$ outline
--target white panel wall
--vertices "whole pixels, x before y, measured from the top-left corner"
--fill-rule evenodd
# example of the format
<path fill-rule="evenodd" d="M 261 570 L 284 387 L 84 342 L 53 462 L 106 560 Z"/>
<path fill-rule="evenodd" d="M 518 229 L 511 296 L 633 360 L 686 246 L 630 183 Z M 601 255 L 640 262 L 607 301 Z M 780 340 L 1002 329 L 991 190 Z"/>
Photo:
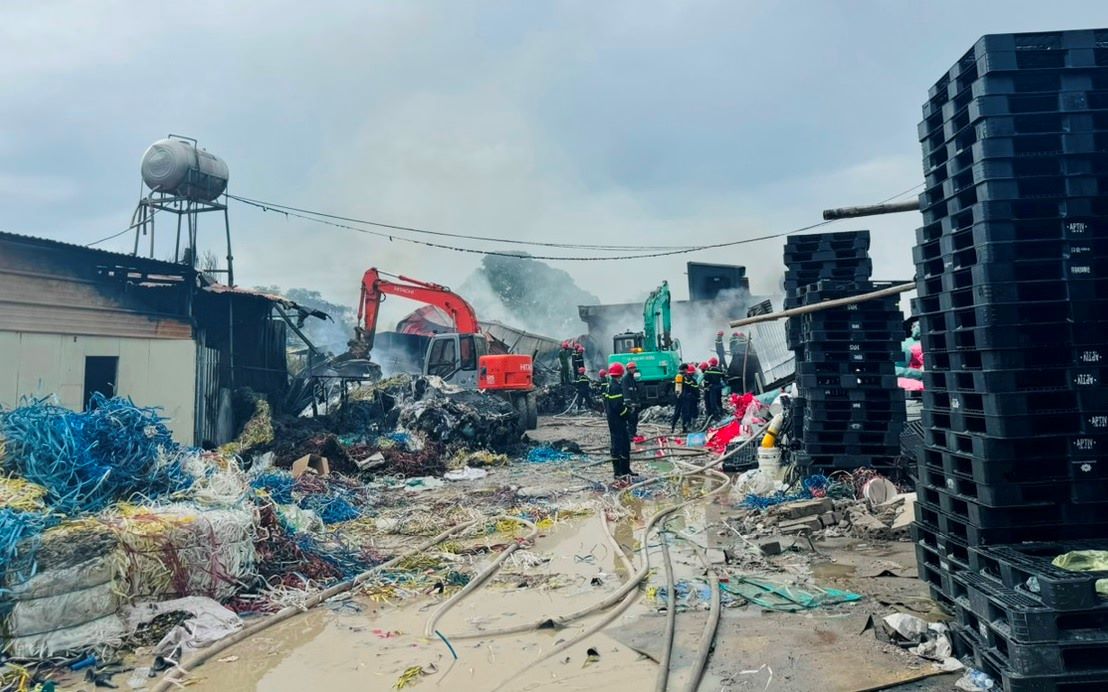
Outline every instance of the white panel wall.
<path fill-rule="evenodd" d="M 114 356 L 119 357 L 116 388 L 117 395 L 129 396 L 139 405 L 160 407 L 162 415 L 170 419 L 167 423 L 179 442 L 193 445 L 196 377 L 196 344 L 190 340 L 178 340 L 59 335 L 0 331 L 0 405 L 14 408 L 22 397 L 57 396 L 61 405 L 77 410 L 83 406 L 84 366 L 86 356 Z"/>

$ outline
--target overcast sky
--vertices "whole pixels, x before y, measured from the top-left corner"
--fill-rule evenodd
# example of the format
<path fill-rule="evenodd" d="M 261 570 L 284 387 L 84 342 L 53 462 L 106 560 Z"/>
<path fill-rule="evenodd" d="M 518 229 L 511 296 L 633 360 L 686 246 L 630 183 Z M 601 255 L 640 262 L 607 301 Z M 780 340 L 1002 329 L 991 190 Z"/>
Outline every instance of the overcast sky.
<path fill-rule="evenodd" d="M 234 193 L 353 216 L 461 233 L 594 243 L 701 244 L 783 231 L 818 221 L 824 207 L 875 202 L 923 182 L 916 128 L 928 87 L 984 33 L 1107 26 L 1108 6 L 1104 1 L 752 2 L 411 2 L 39 2 L 0 8 L 0 229 L 84 244 L 125 228 L 140 192 L 139 161 L 147 145 L 170 132 L 190 135 L 229 164 Z M 421 248 L 233 206 L 231 210 L 238 284 L 314 287 L 336 302 L 354 303 L 361 271 L 368 266 L 459 285 L 480 257 Z M 755 289 L 769 291 L 780 276 L 783 239 L 685 257 L 629 262 L 557 262 L 606 303 L 634 299 L 667 278 L 683 298 L 685 260 L 747 264 Z M 827 230 L 873 229 L 876 278 L 909 279 L 916 213 L 838 223 Z M 201 233 L 210 248 L 221 231 L 207 219 Z M 100 247 L 125 251 L 132 241 L 122 237 Z"/>

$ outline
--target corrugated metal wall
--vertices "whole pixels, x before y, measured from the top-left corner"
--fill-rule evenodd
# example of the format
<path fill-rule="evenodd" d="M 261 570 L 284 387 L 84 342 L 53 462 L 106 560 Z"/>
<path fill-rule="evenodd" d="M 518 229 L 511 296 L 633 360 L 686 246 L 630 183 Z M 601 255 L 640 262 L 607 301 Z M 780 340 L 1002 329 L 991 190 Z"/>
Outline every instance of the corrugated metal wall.
<path fill-rule="evenodd" d="M 99 277 L 97 264 L 78 254 L 80 249 L 41 247 L 0 239 L 0 326 L 9 331 L 166 339 L 192 339 L 192 330 L 187 317 L 144 302 L 134 290 L 128 291 L 126 286 Z"/>

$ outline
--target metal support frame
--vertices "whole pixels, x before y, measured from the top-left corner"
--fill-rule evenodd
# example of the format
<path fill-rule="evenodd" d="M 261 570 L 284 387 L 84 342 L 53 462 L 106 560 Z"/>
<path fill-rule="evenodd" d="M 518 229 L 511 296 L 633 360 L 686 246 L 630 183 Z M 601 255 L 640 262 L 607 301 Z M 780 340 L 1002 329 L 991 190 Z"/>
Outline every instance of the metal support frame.
<path fill-rule="evenodd" d="M 223 202 L 216 201 L 208 202 L 194 200 L 187 197 L 158 192 L 153 193 L 140 199 L 132 216 L 132 226 L 135 230 L 133 254 L 138 256 L 141 236 L 149 234 L 149 256 L 154 259 L 155 247 L 155 215 L 160 212 L 166 212 L 177 216 L 174 262 L 186 264 L 195 269 L 198 263 L 197 248 L 199 214 L 209 212 L 222 212 L 227 248 L 226 252 L 227 268 L 211 270 L 207 273 L 227 274 L 227 285 L 234 286 L 233 258 L 228 207 L 225 194 Z M 185 248 L 182 248 L 182 218 L 185 222 Z M 183 250 L 188 252 L 187 259 L 183 254 Z"/>

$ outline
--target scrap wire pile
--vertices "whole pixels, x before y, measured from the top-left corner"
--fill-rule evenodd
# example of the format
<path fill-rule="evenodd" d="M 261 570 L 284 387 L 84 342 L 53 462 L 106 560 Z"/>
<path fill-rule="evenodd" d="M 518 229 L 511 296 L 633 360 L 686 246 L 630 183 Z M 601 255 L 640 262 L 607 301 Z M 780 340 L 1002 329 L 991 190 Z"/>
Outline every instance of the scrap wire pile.
<path fill-rule="evenodd" d="M 153 498 L 190 487 L 194 479 L 182 468 L 181 457 L 186 453 L 174 440 L 164 421 L 154 409 L 137 407 L 128 399 L 108 399 L 94 393 L 89 412 L 74 412 L 42 400 L 32 401 L 0 415 L 0 431 L 6 439 L 5 468 L 46 489 L 45 503 L 53 509 L 67 513 L 97 511 L 118 500 L 139 496 Z"/>
<path fill-rule="evenodd" d="M 296 504 L 300 509 L 313 511 L 325 525 L 359 519 L 369 510 L 372 498 L 364 486 L 355 480 L 336 474 L 323 477 L 312 474 L 305 474 L 295 479 L 288 471 L 268 471 L 260 474 L 251 481 L 251 485 L 256 491 L 260 491 L 264 498 L 281 505 Z"/>
<path fill-rule="evenodd" d="M 759 495 L 752 493 L 747 494 L 740 505 L 746 509 L 763 510 L 776 505 L 814 498 L 832 496 L 842 496 L 826 476 L 816 474 L 804 479 L 799 490 L 791 493 L 784 491 L 777 492 L 769 495 Z"/>

